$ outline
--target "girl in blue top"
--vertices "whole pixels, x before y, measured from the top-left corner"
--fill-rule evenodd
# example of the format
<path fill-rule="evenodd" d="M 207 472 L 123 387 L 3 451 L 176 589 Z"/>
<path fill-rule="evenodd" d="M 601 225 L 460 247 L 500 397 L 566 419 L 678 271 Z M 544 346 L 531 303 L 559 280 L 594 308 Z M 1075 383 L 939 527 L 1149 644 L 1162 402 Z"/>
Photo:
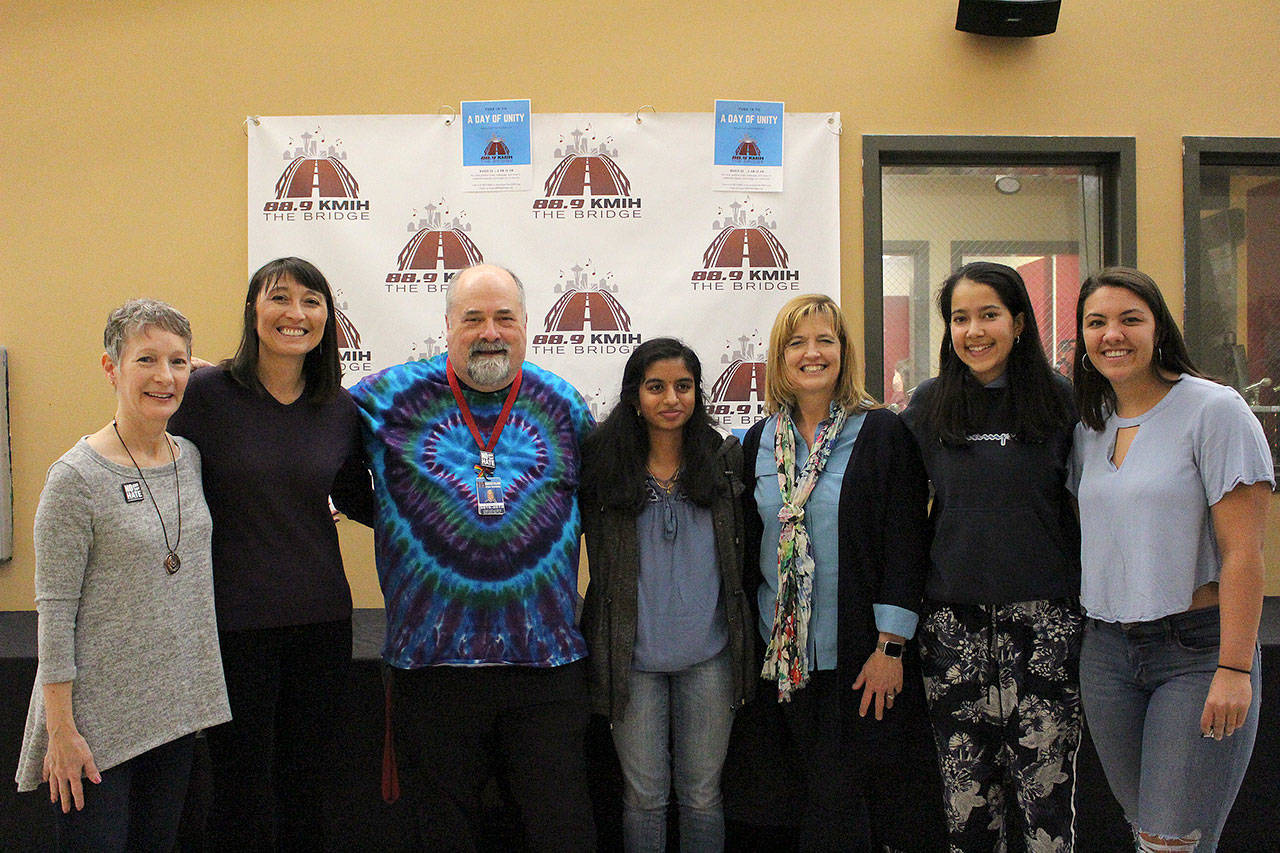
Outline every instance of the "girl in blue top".
<path fill-rule="evenodd" d="M 1076 430 L 1070 480 L 1078 495 L 1082 532 L 1082 603 L 1089 617 L 1081 660 L 1081 679 L 1086 718 L 1109 784 L 1133 829 L 1139 851 L 1213 851 L 1249 762 L 1258 723 L 1260 677 L 1257 633 L 1262 603 L 1263 533 L 1274 472 L 1270 452 L 1259 422 L 1236 391 L 1203 378 L 1192 365 L 1179 331 L 1155 282 L 1137 270 L 1117 267 L 1102 270 L 1084 282 L 1078 302 L 1074 392 L 1083 422 Z"/>
<path fill-rule="evenodd" d="M 591 569 L 581 628 L 590 650 L 590 689 L 594 711 L 608 716 L 624 779 L 623 830 L 626 851 L 666 851 L 667 802 L 673 780 L 679 806 L 680 848 L 687 851 L 718 851 L 725 846 L 725 825 L 720 779 L 734 713 L 754 684 L 749 612 L 742 586 L 741 446 L 736 438 L 719 433 L 706 409 L 698 357 L 677 339 L 657 337 L 638 346 L 626 362 L 618 405 L 584 443 L 580 504 Z"/>

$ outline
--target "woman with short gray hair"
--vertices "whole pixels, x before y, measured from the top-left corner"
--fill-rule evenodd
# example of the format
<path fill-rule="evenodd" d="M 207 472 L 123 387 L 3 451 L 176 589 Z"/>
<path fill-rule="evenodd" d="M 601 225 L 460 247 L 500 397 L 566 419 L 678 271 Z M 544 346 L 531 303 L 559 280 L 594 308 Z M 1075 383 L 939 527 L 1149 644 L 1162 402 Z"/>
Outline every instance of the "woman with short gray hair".
<path fill-rule="evenodd" d="M 22 792 L 48 781 L 50 800 L 58 810 L 59 849 L 169 850 L 176 838 L 191 769 L 195 732 L 230 719 L 217 643 L 210 556 L 211 522 L 201 487 L 200 458 L 194 444 L 166 433 L 167 421 L 180 405 L 190 372 L 191 329 L 185 317 L 169 305 L 153 300 L 133 300 L 111 313 L 104 334 L 103 370 L 117 397 L 113 421 L 80 441 L 50 467 L 34 520 L 36 604 L 39 616 L 39 661 L 16 779 Z"/>

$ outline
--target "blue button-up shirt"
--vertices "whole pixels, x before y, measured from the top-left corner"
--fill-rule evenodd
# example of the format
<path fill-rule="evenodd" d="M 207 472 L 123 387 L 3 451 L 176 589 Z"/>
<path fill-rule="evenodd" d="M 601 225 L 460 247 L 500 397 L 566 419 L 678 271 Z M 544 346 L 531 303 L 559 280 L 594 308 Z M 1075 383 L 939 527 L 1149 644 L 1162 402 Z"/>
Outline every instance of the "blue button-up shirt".
<path fill-rule="evenodd" d="M 837 614 L 839 501 L 844 475 L 866 414 L 861 413 L 849 417 L 836 440 L 826 465 L 804 507 L 804 519 L 809 535 L 814 562 L 812 612 L 809 628 L 808 654 L 811 670 L 831 670 L 837 667 Z M 754 495 L 764 527 L 759 566 L 765 581 L 757 592 L 760 614 L 760 632 L 766 643 L 771 635 L 778 585 L 777 544 L 782 530 L 777 516 L 782 504 L 774 453 L 774 445 L 778 420 L 774 415 L 763 428 L 755 468 Z M 911 638 L 914 634 L 919 614 L 894 605 L 872 604 L 877 630 Z M 805 439 L 793 425 L 798 458 L 806 451 Z"/>

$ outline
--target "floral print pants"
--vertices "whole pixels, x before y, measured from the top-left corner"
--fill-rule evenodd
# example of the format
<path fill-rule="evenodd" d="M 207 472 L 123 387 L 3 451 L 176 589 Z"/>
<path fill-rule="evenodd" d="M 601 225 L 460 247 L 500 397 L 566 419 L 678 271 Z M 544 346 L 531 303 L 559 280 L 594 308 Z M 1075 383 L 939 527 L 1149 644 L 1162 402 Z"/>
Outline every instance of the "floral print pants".
<path fill-rule="evenodd" d="M 926 692 L 939 759 L 951 852 L 1006 851 L 1009 833 L 1020 828 L 1028 853 L 1054 853 L 1074 850 L 1075 754 L 1079 744 L 1082 709 L 1079 686 L 1079 661 L 1084 621 L 1075 599 L 1053 599 L 997 605 L 930 604 L 919 634 Z"/>

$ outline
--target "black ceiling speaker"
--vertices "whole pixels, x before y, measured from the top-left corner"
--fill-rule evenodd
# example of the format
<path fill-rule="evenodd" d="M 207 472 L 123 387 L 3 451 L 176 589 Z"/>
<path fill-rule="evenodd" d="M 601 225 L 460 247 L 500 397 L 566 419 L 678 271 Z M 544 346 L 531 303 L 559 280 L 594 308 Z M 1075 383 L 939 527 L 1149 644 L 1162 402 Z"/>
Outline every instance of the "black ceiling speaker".
<path fill-rule="evenodd" d="M 1061 0 L 959 0 L 956 24 L 957 30 L 988 36 L 1023 37 L 1045 35 L 1055 33 Z"/>

